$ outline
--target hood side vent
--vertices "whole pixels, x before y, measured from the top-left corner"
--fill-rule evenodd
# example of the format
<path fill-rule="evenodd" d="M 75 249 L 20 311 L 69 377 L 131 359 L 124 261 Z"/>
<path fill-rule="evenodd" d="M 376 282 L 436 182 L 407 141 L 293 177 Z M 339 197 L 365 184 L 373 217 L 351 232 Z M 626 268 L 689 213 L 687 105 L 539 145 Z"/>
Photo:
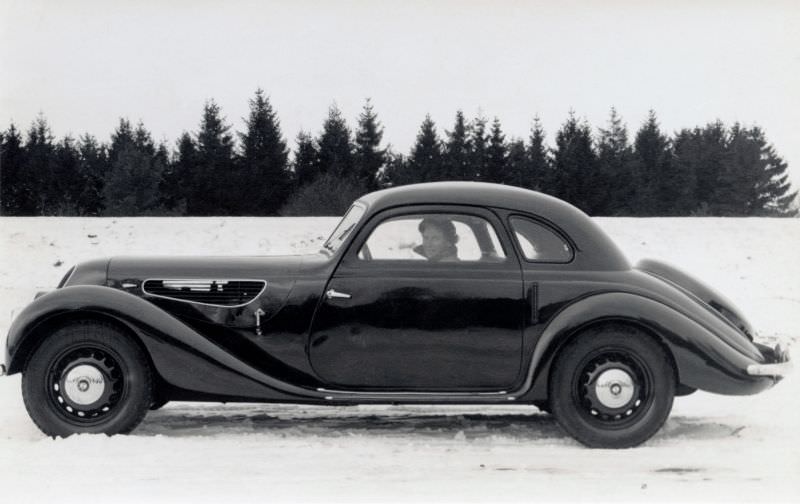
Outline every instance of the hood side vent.
<path fill-rule="evenodd" d="M 266 287 L 266 280 L 218 279 L 148 279 L 143 282 L 142 287 L 144 293 L 151 296 L 186 302 L 225 307 L 233 307 L 244 306 L 259 297 Z"/>

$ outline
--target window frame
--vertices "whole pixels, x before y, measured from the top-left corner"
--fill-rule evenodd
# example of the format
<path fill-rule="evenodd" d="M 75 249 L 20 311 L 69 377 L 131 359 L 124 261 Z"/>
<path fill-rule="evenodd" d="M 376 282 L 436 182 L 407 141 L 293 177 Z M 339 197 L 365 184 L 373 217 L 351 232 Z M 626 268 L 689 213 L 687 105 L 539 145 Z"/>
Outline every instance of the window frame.
<path fill-rule="evenodd" d="M 386 209 L 371 216 L 350 243 L 348 249 L 343 256 L 342 265 L 350 269 L 410 269 L 417 270 L 421 268 L 432 270 L 443 269 L 512 269 L 519 270 L 520 264 L 513 244 L 510 240 L 501 219 L 493 212 L 485 207 L 458 205 L 444 205 L 427 204 L 423 205 L 411 205 Z M 404 216 L 421 215 L 430 215 L 433 214 L 456 214 L 482 219 L 490 225 L 495 234 L 505 256 L 502 261 L 491 261 L 475 260 L 434 262 L 422 260 L 392 259 L 380 259 L 366 260 L 358 258 L 358 253 L 377 227 L 389 220 Z"/>

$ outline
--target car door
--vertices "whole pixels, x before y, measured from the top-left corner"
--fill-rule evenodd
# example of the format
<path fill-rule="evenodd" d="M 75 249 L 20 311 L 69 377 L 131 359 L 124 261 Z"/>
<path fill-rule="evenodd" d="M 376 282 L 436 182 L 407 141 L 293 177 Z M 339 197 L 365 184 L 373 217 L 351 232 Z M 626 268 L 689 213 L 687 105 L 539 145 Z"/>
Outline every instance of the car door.
<path fill-rule="evenodd" d="M 318 376 L 331 387 L 352 390 L 427 391 L 500 391 L 511 387 L 520 377 L 523 320 L 526 314 L 520 266 L 498 217 L 488 209 L 437 205 L 412 207 L 384 211 L 370 219 L 355 238 L 330 279 L 312 324 L 309 349 L 311 363 Z M 421 228 L 433 221 L 451 222 L 457 237 L 455 256 L 435 260 L 423 250 Z"/>

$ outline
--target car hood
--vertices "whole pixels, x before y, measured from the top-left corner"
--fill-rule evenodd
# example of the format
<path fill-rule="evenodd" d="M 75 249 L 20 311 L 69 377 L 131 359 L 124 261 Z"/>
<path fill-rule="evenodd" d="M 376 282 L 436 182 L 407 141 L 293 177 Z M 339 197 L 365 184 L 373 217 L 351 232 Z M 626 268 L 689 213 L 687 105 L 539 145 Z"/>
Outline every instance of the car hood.
<path fill-rule="evenodd" d="M 140 282 L 151 278 L 190 279 L 204 278 L 215 279 L 247 279 L 273 281 L 280 278 L 295 278 L 303 256 L 291 255 L 286 256 L 224 257 L 115 257 L 110 259 L 107 270 L 108 285 L 127 282 Z"/>

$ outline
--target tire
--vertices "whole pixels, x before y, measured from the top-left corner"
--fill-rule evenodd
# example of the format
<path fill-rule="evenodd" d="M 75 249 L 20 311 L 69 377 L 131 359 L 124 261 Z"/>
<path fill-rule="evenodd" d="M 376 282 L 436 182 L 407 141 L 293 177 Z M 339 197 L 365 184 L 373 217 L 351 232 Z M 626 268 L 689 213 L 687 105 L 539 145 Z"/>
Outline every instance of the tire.
<path fill-rule="evenodd" d="M 597 448 L 626 448 L 636 446 L 648 440 L 660 429 L 671 411 L 676 387 L 675 371 L 669 356 L 659 344 L 647 335 L 633 328 L 619 325 L 607 325 L 583 332 L 560 352 L 554 365 L 549 385 L 550 403 L 557 421 L 567 433 L 586 446 Z"/>
<path fill-rule="evenodd" d="M 152 376 L 145 354 L 127 335 L 112 325 L 89 321 L 72 323 L 58 328 L 40 343 L 37 349 L 29 356 L 23 372 L 22 383 L 23 400 L 29 415 L 42 432 L 51 437 L 65 437 L 77 433 L 101 433 L 110 435 L 130 432 L 143 420 L 152 402 Z"/>

